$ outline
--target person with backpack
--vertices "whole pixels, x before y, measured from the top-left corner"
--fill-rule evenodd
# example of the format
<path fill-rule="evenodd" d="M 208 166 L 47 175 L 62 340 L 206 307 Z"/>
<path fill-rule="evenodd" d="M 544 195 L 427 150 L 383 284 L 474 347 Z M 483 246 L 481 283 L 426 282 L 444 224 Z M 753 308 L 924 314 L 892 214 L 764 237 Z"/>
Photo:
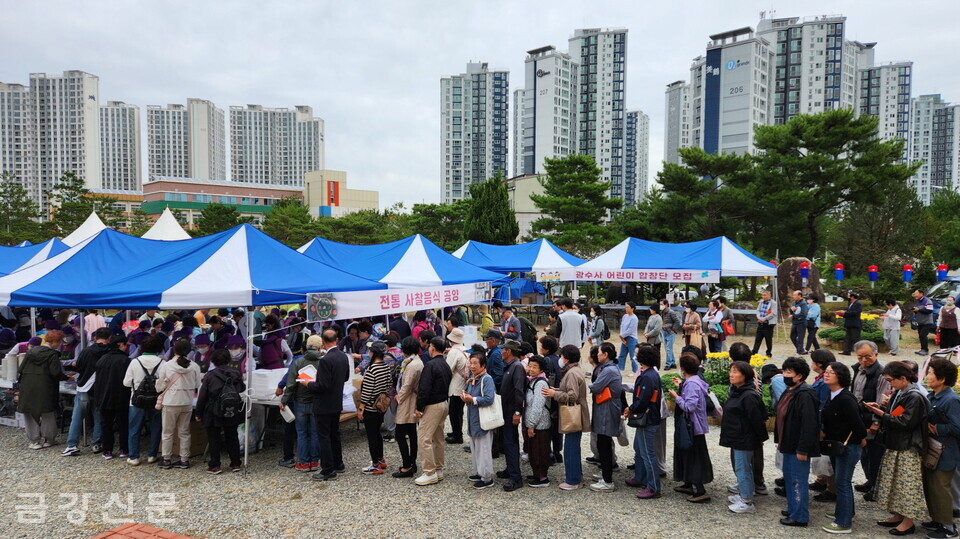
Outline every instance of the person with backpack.
<path fill-rule="evenodd" d="M 130 361 L 126 349 L 128 343 L 126 336 L 113 336 L 110 340 L 109 350 L 97 361 L 94 375 L 97 381 L 94 387 L 94 403 L 100 411 L 103 447 L 103 458 L 107 460 L 113 459 L 115 428 L 119 436 L 119 452 L 117 456 L 122 459 L 128 458 L 128 442 L 129 430 L 128 425 L 129 413 L 130 389 L 123 384 Z"/>
<path fill-rule="evenodd" d="M 190 447 L 191 443 L 190 424 L 193 407 L 193 397 L 200 384 L 201 373 L 198 365 L 188 358 L 192 348 L 189 340 L 177 340 L 173 347 L 174 358 L 162 364 L 157 379 L 156 388 L 160 392 L 157 405 L 162 407 L 162 426 L 161 449 L 162 460 L 159 467 L 163 469 L 174 467 L 185 469 L 189 468 Z M 178 434 L 179 441 L 180 459 L 178 463 L 172 463 L 174 433 Z"/>
<path fill-rule="evenodd" d="M 207 473 L 216 475 L 221 473 L 221 449 L 225 448 L 229 454 L 231 471 L 240 472 L 241 466 L 239 440 L 237 428 L 245 419 L 243 400 L 240 395 L 247 389 L 239 370 L 229 366 L 231 354 L 222 349 L 214 352 L 211 359 L 214 368 L 207 372 L 202 378 L 196 407 L 195 420 L 202 423 L 207 430 L 209 455 Z"/>
<path fill-rule="evenodd" d="M 550 452 L 551 434 L 550 436 L 552 399 L 544 395 L 543 390 L 550 387 L 545 371 L 546 363 L 542 356 L 536 355 L 528 361 L 524 417 L 524 424 L 529 442 L 529 459 L 533 474 L 527 478 L 529 486 L 535 488 L 548 487 L 550 483 L 547 473 L 551 463 Z"/>
<path fill-rule="evenodd" d="M 132 461 L 140 462 L 140 442 L 143 426 L 148 426 L 150 433 L 150 444 L 147 449 L 147 463 L 154 463 L 157 459 L 162 427 L 160 410 L 155 409 L 158 393 L 156 386 L 157 377 L 162 360 L 159 355 L 162 351 L 163 341 L 147 333 L 148 337 L 142 340 L 140 345 L 141 355 L 131 360 L 128 365 L 123 380 L 123 385 L 132 390 L 130 401 L 128 424 L 128 464 L 135 465 Z"/>
<path fill-rule="evenodd" d="M 108 328 L 101 328 L 94 332 L 95 342 L 82 350 L 73 365 L 73 369 L 78 373 L 77 384 L 77 392 L 74 402 L 73 412 L 67 439 L 66 447 L 60 455 L 64 456 L 74 456 L 80 453 L 79 445 L 81 433 L 88 412 L 93 405 L 93 389 L 96 382 L 95 371 L 98 360 L 109 350 L 109 343 L 112 336 Z M 94 426 L 91 446 L 95 454 L 101 451 L 102 433 L 99 409 L 93 408 Z"/>
<path fill-rule="evenodd" d="M 313 335 L 306 340 L 307 354 L 295 360 L 288 372 L 286 382 L 282 391 L 280 409 L 291 405 L 295 416 L 298 461 L 294 468 L 298 471 L 303 472 L 315 471 L 319 466 L 319 442 L 317 434 L 317 425 L 313 411 L 313 394 L 308 389 L 297 382 L 300 371 L 310 366 L 316 371 L 321 358 L 322 340 L 319 335 Z"/>

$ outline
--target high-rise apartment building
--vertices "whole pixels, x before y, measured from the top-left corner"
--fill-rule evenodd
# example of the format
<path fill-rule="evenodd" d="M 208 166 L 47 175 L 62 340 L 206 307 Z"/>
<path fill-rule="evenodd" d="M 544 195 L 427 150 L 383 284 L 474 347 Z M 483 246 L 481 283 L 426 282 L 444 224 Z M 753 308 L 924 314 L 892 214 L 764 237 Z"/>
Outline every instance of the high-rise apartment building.
<path fill-rule="evenodd" d="M 226 149 L 224 112 L 210 101 L 190 98 L 186 106 L 172 103 L 166 107 L 147 106 L 148 157 L 149 161 L 148 169 L 150 178 L 171 177 L 226 180 Z"/>
<path fill-rule="evenodd" d="M 644 199 L 649 190 L 648 179 L 649 145 L 649 116 L 640 110 L 626 112 L 625 155 L 625 177 L 624 206 L 631 206 Z"/>
<path fill-rule="evenodd" d="M 957 190 L 960 186 L 960 130 L 957 122 L 960 118 L 960 105 L 951 104 L 943 101 L 940 94 L 919 96 L 911 101 L 911 123 L 909 137 L 909 160 L 913 162 L 922 161 L 922 165 L 910 182 L 917 192 L 919 198 L 925 204 L 929 204 L 938 189 Z"/>
<path fill-rule="evenodd" d="M 441 79 L 441 147 L 442 201 L 449 203 L 469 197 L 469 186 L 495 176 L 498 171 L 507 176 L 508 150 L 509 74 L 507 70 L 490 69 L 487 63 L 468 63 L 466 72 Z"/>
<path fill-rule="evenodd" d="M 855 109 L 857 105 L 858 70 L 857 57 L 862 44 L 845 40 L 846 17 L 839 15 L 825 15 L 812 17 L 762 18 L 757 27 L 757 34 L 768 41 L 775 54 L 772 87 L 773 95 L 772 124 L 782 124 L 797 114 L 810 114 L 841 108 Z"/>
<path fill-rule="evenodd" d="M 576 29 L 574 35 L 569 40 L 569 53 L 572 61 L 579 65 L 579 77 L 576 143 L 580 154 L 593 156 L 602 172 L 602 179 L 611 182 L 611 197 L 625 197 L 625 114 L 627 30 L 622 28 L 608 29 Z"/>
<path fill-rule="evenodd" d="M 512 150 L 513 162 L 512 172 L 511 176 L 517 176 L 523 173 L 523 138 L 522 134 L 523 124 L 525 93 L 525 89 L 516 89 L 513 93 L 513 108 L 512 112 L 513 132 Z"/>
<path fill-rule="evenodd" d="M 690 146 L 690 115 L 691 111 L 690 100 L 691 84 L 679 80 L 667 85 L 664 138 L 664 161 L 668 163 L 680 164 L 678 149 Z"/>
<path fill-rule="evenodd" d="M 100 106 L 101 166 L 101 182 L 104 189 L 139 191 L 141 187 L 140 117 L 138 107 L 119 101 L 109 101 L 106 106 Z"/>
<path fill-rule="evenodd" d="M 859 114 L 868 114 L 878 118 L 879 137 L 885 140 L 900 138 L 907 142 L 910 130 L 911 95 L 913 62 L 906 61 L 863 68 L 859 69 Z"/>
<path fill-rule="evenodd" d="M 84 179 L 86 188 L 101 188 L 101 155 L 99 81 L 96 76 L 80 71 L 65 71 L 61 76 L 48 76 L 42 73 L 31 73 L 29 88 L 18 84 L 0 84 L 0 170 L 14 173 L 46 217 L 49 209 L 48 195 L 64 173 L 71 172 Z"/>
<path fill-rule="evenodd" d="M 552 45 L 528 51 L 525 63 L 525 85 L 520 123 L 515 123 L 515 140 L 519 139 L 522 155 L 516 158 L 522 167 L 514 171 L 516 175 L 538 174 L 544 172 L 544 159 L 555 158 L 577 153 L 577 92 L 580 86 L 577 63 L 571 59 L 570 55 L 556 50 Z"/>
<path fill-rule="evenodd" d="M 293 109 L 281 108 L 265 108 L 260 105 L 248 105 L 244 107 L 230 107 L 231 177 L 233 181 L 288 186 L 303 186 L 304 174 L 311 171 L 324 169 L 324 120 L 313 115 L 312 107 L 299 105 Z"/>

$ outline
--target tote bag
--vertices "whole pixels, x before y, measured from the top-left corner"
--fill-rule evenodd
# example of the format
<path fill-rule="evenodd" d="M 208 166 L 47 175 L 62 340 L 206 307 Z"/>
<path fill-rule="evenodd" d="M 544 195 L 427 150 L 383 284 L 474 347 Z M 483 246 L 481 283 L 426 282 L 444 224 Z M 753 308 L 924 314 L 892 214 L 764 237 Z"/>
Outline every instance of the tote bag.
<path fill-rule="evenodd" d="M 581 407 L 579 403 L 571 405 L 559 405 L 559 432 L 565 434 L 578 432 L 582 432 L 582 424 Z"/>
<path fill-rule="evenodd" d="M 502 414 L 501 395 L 495 395 L 493 404 L 478 408 L 480 425 L 483 430 L 488 431 L 504 426 L 504 419 Z"/>
<path fill-rule="evenodd" d="M 693 445 L 693 425 L 684 412 L 680 411 L 678 406 L 675 418 L 675 448 L 682 451 L 689 450 Z"/>

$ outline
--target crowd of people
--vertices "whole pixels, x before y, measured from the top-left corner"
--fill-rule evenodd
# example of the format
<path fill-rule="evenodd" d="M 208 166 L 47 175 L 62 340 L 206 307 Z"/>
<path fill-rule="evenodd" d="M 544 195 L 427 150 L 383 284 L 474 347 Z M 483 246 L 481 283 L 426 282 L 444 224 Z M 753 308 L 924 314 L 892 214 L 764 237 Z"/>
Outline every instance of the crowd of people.
<path fill-rule="evenodd" d="M 691 302 L 678 313 L 665 300 L 652 305 L 642 331 L 632 302 L 625 305 L 617 350 L 600 308 L 558 299 L 546 335 L 527 342 L 523 323 L 508 306 L 499 305 L 499 323 L 483 309 L 484 343 L 466 347 L 463 328 L 468 322 L 465 308 L 417 312 L 410 321 L 398 314 L 387 319 L 308 324 L 297 312 L 250 310 L 160 314 L 149 310 L 127 327 L 105 321 L 89 333 L 92 343 L 77 352 L 67 341 L 70 319 L 50 312 L 41 338 L 13 345 L 12 352 L 26 352 L 18 373 L 18 411 L 24 414 L 30 449 L 43 449 L 56 444 L 59 381 L 75 380 L 77 389 L 64 457 L 79 455 L 82 424 L 92 414 L 92 450 L 107 459 L 120 458 L 132 466 L 155 462 L 163 468 L 190 468 L 190 421 L 204 425 L 209 442 L 208 474 L 221 474 L 221 451 L 226 450 L 231 471 L 241 470 L 237 425 L 243 422 L 248 325 L 253 332 L 251 356 L 259 368 L 287 368 L 276 390 L 281 411 L 291 410 L 295 419 L 285 425 L 280 465 L 311 473 L 315 481 L 331 481 L 345 470 L 340 430 L 344 388 L 355 373 L 362 376 L 357 417 L 364 424 L 370 462 L 361 473 L 376 476 L 389 472 L 383 443 L 396 442 L 401 458 L 392 476 L 424 487 L 444 480 L 447 446 L 464 444 L 472 461 L 474 489 L 492 488 L 501 479 L 503 491 L 551 486 L 551 468 L 556 465 L 560 490 L 617 491 L 615 444 L 630 445 L 627 427 L 634 429 L 632 474 L 624 482 L 641 501 L 662 497 L 668 472 L 667 422 L 673 420 L 672 489 L 692 504 L 711 502 L 706 486 L 714 481 L 714 461 L 708 447 L 709 417 L 719 418 L 719 446 L 727 448 L 737 484 L 727 486 L 727 509 L 738 514 L 755 512 L 759 496 L 767 495 L 763 453 L 768 440 L 768 409 L 762 396 L 769 391 L 773 407 L 776 465 L 783 472 L 774 491 L 786 499 L 781 525 L 806 528 L 810 521 L 810 489 L 818 492 L 813 501 L 835 503 L 824 532 L 851 533 L 856 490 L 891 514 L 877 523 L 894 535 L 914 534 L 919 524 L 934 538 L 956 537 L 960 455 L 960 400 L 955 393 L 957 365 L 934 357 L 921 374 L 915 362 L 895 361 L 881 365 L 876 344 L 862 339 L 848 344 L 858 359 L 852 370 L 804 334 L 820 316 L 816 298 L 795 293 L 789 315 L 796 355 L 757 370 L 749 362 L 765 340 L 769 356 L 776 309 L 766 291 L 757 309 L 758 332 L 753 349 L 741 342 L 727 343 L 724 320 L 733 320 L 725 299 L 712 301 L 703 318 Z M 707 351 L 729 348 L 729 396 L 719 404 L 704 379 Z M 677 388 L 662 387 L 661 371 L 680 368 Z M 673 342 L 679 333 L 686 341 L 678 357 L 673 356 Z M 852 485 L 856 463 L 862 467 L 866 482 Z M 582 459 L 583 434 L 588 433 L 592 455 Z M 895 302 L 887 312 L 891 319 L 900 312 Z M 596 473 L 585 472 L 583 462 L 597 466 Z"/>

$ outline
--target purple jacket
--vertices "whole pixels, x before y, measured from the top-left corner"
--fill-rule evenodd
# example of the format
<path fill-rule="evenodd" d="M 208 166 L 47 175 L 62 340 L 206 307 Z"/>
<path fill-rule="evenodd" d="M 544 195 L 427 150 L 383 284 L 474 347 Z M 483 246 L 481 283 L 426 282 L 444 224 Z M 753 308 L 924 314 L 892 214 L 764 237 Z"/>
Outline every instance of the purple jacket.
<path fill-rule="evenodd" d="M 705 381 L 699 376 L 692 376 L 682 383 L 681 389 L 676 402 L 677 406 L 686 413 L 693 425 L 695 435 L 706 434 L 709 430 L 707 422 L 706 400 L 709 389 Z"/>

